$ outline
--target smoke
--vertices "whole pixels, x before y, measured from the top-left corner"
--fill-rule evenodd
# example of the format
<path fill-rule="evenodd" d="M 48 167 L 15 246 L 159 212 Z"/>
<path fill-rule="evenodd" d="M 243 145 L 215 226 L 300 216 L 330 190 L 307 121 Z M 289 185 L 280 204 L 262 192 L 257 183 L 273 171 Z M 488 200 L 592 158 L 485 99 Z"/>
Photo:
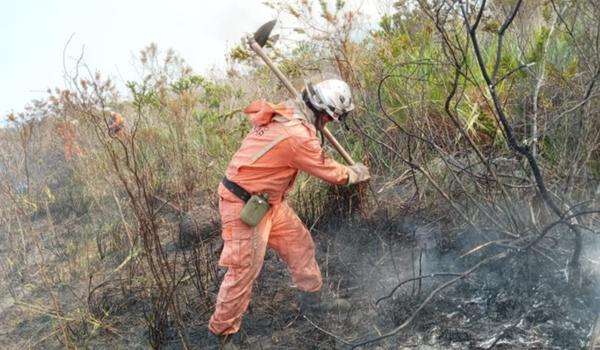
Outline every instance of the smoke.
<path fill-rule="evenodd" d="M 341 286 L 349 290 L 359 290 L 371 303 L 388 294 L 402 281 L 421 275 L 439 272 L 460 272 L 460 260 L 455 253 L 447 251 L 443 245 L 447 244 L 444 225 L 439 222 L 432 222 L 416 217 L 405 217 L 395 222 L 381 223 L 377 226 L 351 225 L 326 231 L 318 259 L 328 264 L 321 269 L 330 269 L 340 273 Z M 397 292 L 402 293 L 406 290 L 411 291 L 419 282 L 405 284 Z M 336 281 L 332 280 L 330 284 L 336 286 L 330 292 L 344 297 L 344 288 L 337 290 Z M 323 271 L 327 277 L 329 271 Z M 429 280 L 421 284 L 430 284 Z"/>
<path fill-rule="evenodd" d="M 585 279 L 586 277 L 593 288 L 595 296 L 594 298 L 597 304 L 600 305 L 600 237 L 595 233 L 585 233 L 583 239 L 582 264 Z"/>

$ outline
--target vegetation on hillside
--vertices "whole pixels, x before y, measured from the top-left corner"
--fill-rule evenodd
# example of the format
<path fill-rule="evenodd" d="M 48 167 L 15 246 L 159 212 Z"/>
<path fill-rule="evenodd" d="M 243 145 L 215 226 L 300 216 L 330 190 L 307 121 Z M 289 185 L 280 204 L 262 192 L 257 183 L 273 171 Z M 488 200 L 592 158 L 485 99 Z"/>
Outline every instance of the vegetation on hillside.
<path fill-rule="evenodd" d="M 346 128 L 336 125 L 331 129 L 355 158 L 370 166 L 373 176 L 370 186 L 358 196 L 352 190 L 335 188 L 301 176 L 290 199 L 310 228 L 334 219 L 357 222 L 392 221 L 408 214 L 442 219 L 447 227 L 445 249 L 451 249 L 463 231 L 474 232 L 478 238 L 463 252 L 475 268 L 492 260 L 524 255 L 535 256 L 556 273 L 564 270 L 568 284 L 583 294 L 593 276 L 582 256 L 585 236 L 597 230 L 600 183 L 600 110 L 598 82 L 600 75 L 600 5 L 582 0 L 400 1 L 369 30 L 360 12 L 337 0 L 333 6 L 324 1 L 272 1 L 268 5 L 294 18 L 294 40 L 281 39 L 271 45 L 268 52 L 299 89 L 303 83 L 337 75 L 352 85 L 358 106 Z M 185 348 L 192 348 L 188 327 L 190 321 L 209 317 L 219 277 L 216 248 L 205 238 L 218 235 L 216 189 L 229 159 L 250 127 L 241 111 L 252 100 L 264 97 L 274 101 L 288 98 L 285 89 L 270 72 L 243 44 L 229 52 L 230 66 L 225 77 L 198 76 L 172 49 L 164 51 L 152 44 L 140 51 L 141 80 L 128 82 L 124 96 L 104 72 L 94 72 L 81 61 L 69 71 L 65 85 L 48 91 L 48 99 L 34 102 L 22 112 L 7 116 L 8 127 L 0 129 L 0 289 L 9 291 L 15 307 L 9 311 L 13 324 L 32 315 L 44 315 L 48 320 L 26 344 L 35 348 L 57 345 L 69 348 L 86 348 L 102 337 L 120 337 L 129 333 L 123 310 L 139 306 L 149 345 L 161 349 L 169 337 L 178 337 Z M 199 214 L 203 236 L 185 250 L 173 243 L 180 240 L 177 222 L 186 212 Z M 112 110 L 125 116 L 125 130 L 113 135 L 107 131 Z"/>

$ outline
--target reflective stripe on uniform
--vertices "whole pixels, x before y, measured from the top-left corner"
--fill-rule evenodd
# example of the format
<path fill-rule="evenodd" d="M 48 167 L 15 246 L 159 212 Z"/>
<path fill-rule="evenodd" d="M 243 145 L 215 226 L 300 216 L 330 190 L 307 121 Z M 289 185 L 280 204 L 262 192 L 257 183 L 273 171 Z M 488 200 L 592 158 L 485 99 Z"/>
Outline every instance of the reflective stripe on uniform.
<path fill-rule="evenodd" d="M 263 156 L 280 142 L 284 140 L 284 139 L 288 137 L 288 135 L 281 135 L 277 137 L 277 138 L 270 142 L 260 150 L 254 155 L 253 155 L 251 159 L 250 164 L 252 164 L 262 157 Z"/>

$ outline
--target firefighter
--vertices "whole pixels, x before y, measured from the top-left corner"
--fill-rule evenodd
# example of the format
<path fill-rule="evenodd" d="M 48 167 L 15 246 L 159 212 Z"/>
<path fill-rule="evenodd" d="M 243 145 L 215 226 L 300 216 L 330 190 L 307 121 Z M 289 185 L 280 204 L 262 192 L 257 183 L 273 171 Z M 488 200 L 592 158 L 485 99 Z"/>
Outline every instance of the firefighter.
<path fill-rule="evenodd" d="M 369 168 L 360 163 L 349 166 L 342 165 L 324 154 L 318 133 L 329 121 L 343 122 L 354 108 L 350 87 L 342 80 L 330 79 L 313 85 L 309 83 L 302 92 L 302 98 L 274 104 L 261 100 L 252 103 L 244 110 L 254 128 L 246 137 L 228 165 L 225 175 L 218 188 L 220 211 L 224 244 L 218 264 L 227 268 L 217 297 L 215 310 L 209 322 L 209 345 L 218 346 L 226 337 L 239 331 L 242 318 L 250 302 L 253 283 L 261 271 L 267 246 L 272 248 L 287 265 L 294 285 L 302 293 L 301 302 L 318 302 L 317 293 L 322 286 L 322 276 L 315 258 L 315 246 L 308 230 L 285 200 L 287 194 L 292 187 L 300 170 L 333 184 L 348 185 L 370 180 Z"/>

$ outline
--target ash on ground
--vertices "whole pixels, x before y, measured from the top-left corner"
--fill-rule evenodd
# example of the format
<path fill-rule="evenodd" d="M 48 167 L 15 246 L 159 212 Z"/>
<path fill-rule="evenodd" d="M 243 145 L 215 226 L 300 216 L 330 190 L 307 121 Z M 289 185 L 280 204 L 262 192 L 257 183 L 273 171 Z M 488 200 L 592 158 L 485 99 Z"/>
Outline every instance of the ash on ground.
<path fill-rule="evenodd" d="M 443 224 L 414 218 L 372 225 L 330 225 L 313 232 L 318 251 L 317 255 L 325 281 L 321 297 L 329 310 L 304 316 L 298 310 L 297 296 L 284 265 L 273 252 L 268 252 L 263 271 L 255 288 L 250 309 L 244 319 L 242 342 L 226 345 L 232 349 L 339 349 L 352 348 L 346 343 L 357 343 L 388 332 L 404 322 L 435 288 L 453 277 L 430 278 L 404 284 L 390 297 L 377 301 L 391 293 L 398 283 L 415 276 L 434 273 L 463 272 L 486 256 L 494 253 L 494 249 L 486 249 L 465 257 L 459 255 L 478 243 L 478 238 L 468 232 L 453 234 L 446 232 Z M 588 346 L 598 311 L 598 273 L 588 268 L 582 289 L 575 290 L 566 281 L 559 258 L 541 249 L 538 253 L 514 254 L 486 265 L 434 296 L 409 325 L 394 336 L 359 347 L 367 349 L 584 349 Z"/>

